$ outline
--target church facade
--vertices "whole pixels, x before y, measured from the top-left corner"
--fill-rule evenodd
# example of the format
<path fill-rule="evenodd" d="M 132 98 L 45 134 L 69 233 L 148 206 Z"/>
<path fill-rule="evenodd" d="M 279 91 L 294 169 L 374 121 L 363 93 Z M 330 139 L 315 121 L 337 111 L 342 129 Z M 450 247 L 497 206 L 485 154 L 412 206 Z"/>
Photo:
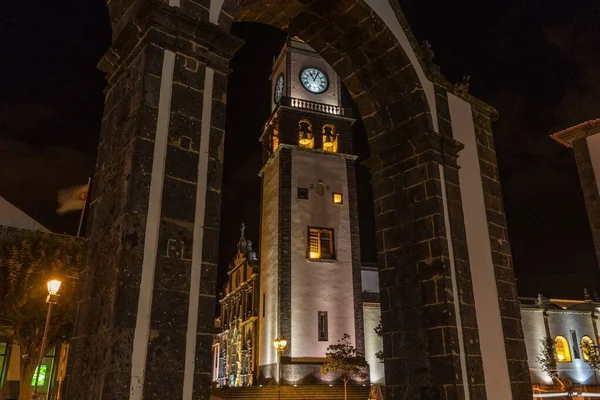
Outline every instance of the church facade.
<path fill-rule="evenodd" d="M 244 228 L 242 225 L 242 234 L 238 243 L 237 252 L 230 265 L 227 282 L 220 294 L 220 317 L 216 322 L 221 331 L 218 335 L 213 346 L 213 360 L 215 368 L 213 379 L 220 386 L 247 386 L 255 383 L 256 375 L 258 320 L 259 295 L 258 268 L 256 253 L 252 248 L 252 242 L 244 239 Z"/>

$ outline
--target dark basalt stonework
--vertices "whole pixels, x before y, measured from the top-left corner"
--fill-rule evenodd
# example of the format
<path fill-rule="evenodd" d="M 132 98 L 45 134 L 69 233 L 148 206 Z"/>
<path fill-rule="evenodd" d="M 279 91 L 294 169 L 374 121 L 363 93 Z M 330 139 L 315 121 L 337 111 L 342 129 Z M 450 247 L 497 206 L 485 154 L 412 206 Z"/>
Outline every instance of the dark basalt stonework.
<path fill-rule="evenodd" d="M 144 399 L 182 398 L 191 267 L 195 218 L 196 193 L 206 66 L 214 70 L 209 147 L 202 259 L 194 384 L 194 399 L 208 399 L 211 377 L 211 349 L 214 326 L 215 291 L 217 264 L 226 88 L 229 59 L 241 42 L 213 25 L 196 21 L 159 2 L 140 1 L 126 5 L 122 2 L 110 2 L 111 16 L 120 15 L 127 19 L 114 20 L 113 45 L 100 65 L 107 73 L 106 101 L 90 208 L 86 262 L 81 272 L 77 317 L 63 397 L 74 400 L 130 398 L 131 361 L 142 267 L 163 63 L 164 47 L 176 52 L 173 79 L 169 128 L 162 192 L 150 326 L 143 391 Z"/>
<path fill-rule="evenodd" d="M 494 116 L 479 107 L 473 106 L 473 116 L 484 196 L 492 254 L 492 259 L 496 279 L 504 339 L 513 399 L 530 399 L 532 395 L 531 383 L 522 327 L 519 303 L 506 221 L 492 129 L 492 120 Z"/>
<path fill-rule="evenodd" d="M 206 65 L 215 70 L 212 108 L 201 287 L 194 399 L 208 399 L 210 383 L 210 338 L 213 318 L 220 207 L 220 190 L 228 61 L 241 43 L 226 32 L 234 20 L 255 21 L 283 27 L 312 46 L 333 67 L 352 96 L 362 116 L 370 144 L 374 194 L 388 399 L 460 399 L 463 393 L 454 305 L 459 300 L 464 337 L 478 337 L 472 294 L 456 162 L 459 146 L 451 137 L 442 87 L 436 87 L 439 134 L 433 131 L 431 113 L 414 67 L 393 34 L 365 3 L 355 0 L 225 0 L 218 27 L 208 22 L 210 0 L 181 0 L 181 8 L 169 7 L 161 0 L 108 1 L 113 31 L 113 45 L 99 66 L 108 73 L 108 87 L 90 210 L 87 257 L 80 279 L 79 307 L 64 396 L 66 400 L 129 399 L 131 355 L 138 299 L 164 48 L 176 53 L 173 93 L 157 255 L 144 399 L 181 399 L 185 350 L 185 334 L 194 221 L 195 190 Z M 489 116 L 475 114 L 475 120 L 487 212 L 514 400 L 531 398 L 504 214 L 502 204 Z M 472 399 L 485 399 L 478 345 L 467 345 L 468 379 Z M 444 171 L 459 293 L 452 292 L 439 165 Z M 167 240 L 174 239 L 180 254 L 168 253 Z M 415 40 L 407 29 L 407 35 L 418 57 L 422 57 Z M 406 22 L 394 2 L 393 7 L 404 27 Z"/>
<path fill-rule="evenodd" d="M 353 281 L 355 330 L 355 345 L 359 353 L 365 355 L 364 330 L 363 305 L 362 290 L 361 262 L 360 241 L 357 189 L 355 164 L 355 160 L 346 159 L 346 164 L 350 221 L 352 260 L 352 277 Z"/>
<path fill-rule="evenodd" d="M 291 293 L 291 270 L 292 266 L 291 247 L 291 229 L 292 167 L 292 150 L 289 148 L 281 148 L 279 156 L 279 234 L 278 245 L 279 251 L 278 255 L 279 265 L 278 290 L 279 296 L 279 317 L 278 319 L 280 335 L 291 339 L 292 306 Z M 291 350 L 291 346 L 287 346 L 281 357 L 289 356 Z"/>
<path fill-rule="evenodd" d="M 388 385 L 387 392 L 395 399 L 461 398 L 463 394 L 457 326 L 454 302 L 459 299 L 463 334 L 466 339 L 478 337 L 472 294 L 468 256 L 464 242 L 464 225 L 458 187 L 457 152 L 462 146 L 451 138 L 439 134 L 416 131 L 407 144 L 394 148 L 371 161 L 373 176 L 381 294 L 380 301 L 382 314 L 386 375 L 386 383 L 389 375 L 396 384 Z M 474 398 L 484 399 L 483 372 L 477 341 L 466 349 L 469 390 Z M 442 178 L 440 174 L 440 164 L 444 169 L 455 260 L 457 270 L 459 298 L 453 293 L 442 194 Z M 386 325 L 396 328 L 390 332 L 386 330 Z"/>

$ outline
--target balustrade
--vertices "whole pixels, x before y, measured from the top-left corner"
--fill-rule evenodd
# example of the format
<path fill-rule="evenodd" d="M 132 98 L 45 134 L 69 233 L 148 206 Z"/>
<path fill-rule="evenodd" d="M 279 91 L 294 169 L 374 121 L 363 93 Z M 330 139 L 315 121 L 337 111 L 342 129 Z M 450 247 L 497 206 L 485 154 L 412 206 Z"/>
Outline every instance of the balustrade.
<path fill-rule="evenodd" d="M 334 115 L 345 116 L 351 116 L 351 110 L 347 108 L 331 105 L 315 102 L 296 98 L 282 97 L 280 105 L 287 106 L 312 111 L 320 112 Z"/>

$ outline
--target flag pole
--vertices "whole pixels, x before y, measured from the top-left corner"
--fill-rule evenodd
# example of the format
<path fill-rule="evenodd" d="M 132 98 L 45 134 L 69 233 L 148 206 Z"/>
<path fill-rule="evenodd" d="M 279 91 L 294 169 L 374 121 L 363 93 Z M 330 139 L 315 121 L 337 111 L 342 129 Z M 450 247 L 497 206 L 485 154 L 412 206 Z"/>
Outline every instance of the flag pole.
<path fill-rule="evenodd" d="M 92 177 L 88 177 L 86 198 L 84 205 L 81 211 L 78 229 L 77 232 L 77 237 L 81 236 L 80 235 L 85 211 L 88 201 L 90 188 L 91 178 Z"/>

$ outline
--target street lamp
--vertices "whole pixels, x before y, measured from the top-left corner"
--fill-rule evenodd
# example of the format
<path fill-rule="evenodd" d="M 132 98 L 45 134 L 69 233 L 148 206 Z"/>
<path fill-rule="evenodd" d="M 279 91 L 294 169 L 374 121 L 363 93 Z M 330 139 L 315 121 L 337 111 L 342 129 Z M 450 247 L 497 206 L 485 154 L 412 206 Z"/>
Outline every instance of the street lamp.
<path fill-rule="evenodd" d="M 51 315 L 52 309 L 53 304 L 56 304 L 58 299 L 58 292 L 62 283 L 60 280 L 53 279 L 47 282 L 48 295 L 46 301 L 48 304 L 48 308 L 46 320 L 43 335 L 38 362 L 36 370 L 32 399 L 36 399 L 37 395 L 38 383 L 41 366 L 47 339 L 47 335 L 50 322 Z"/>
<path fill-rule="evenodd" d="M 284 351 L 287 344 L 287 340 L 284 336 L 280 338 L 276 338 L 272 343 L 276 350 L 278 355 L 277 360 L 277 366 L 278 388 L 278 399 L 281 399 L 281 365 L 280 367 L 281 361 L 281 356 Z"/>

